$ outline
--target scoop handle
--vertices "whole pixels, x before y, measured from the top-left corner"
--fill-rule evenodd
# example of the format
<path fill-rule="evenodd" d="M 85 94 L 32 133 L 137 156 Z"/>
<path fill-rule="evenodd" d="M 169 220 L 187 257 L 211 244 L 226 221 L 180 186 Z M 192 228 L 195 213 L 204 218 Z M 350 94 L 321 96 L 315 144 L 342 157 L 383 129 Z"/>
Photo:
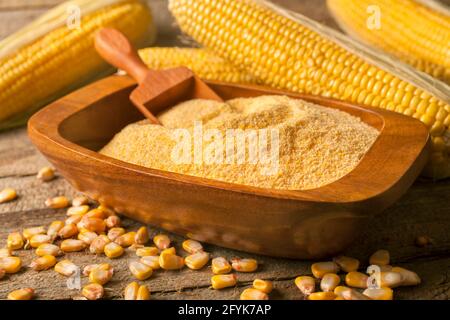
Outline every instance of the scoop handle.
<path fill-rule="evenodd" d="M 118 30 L 111 28 L 103 28 L 97 32 L 95 36 L 95 48 L 102 58 L 112 65 L 125 71 L 135 79 L 139 84 L 143 83 L 149 71 L 150 71 L 139 56 L 136 50 L 126 37 Z"/>

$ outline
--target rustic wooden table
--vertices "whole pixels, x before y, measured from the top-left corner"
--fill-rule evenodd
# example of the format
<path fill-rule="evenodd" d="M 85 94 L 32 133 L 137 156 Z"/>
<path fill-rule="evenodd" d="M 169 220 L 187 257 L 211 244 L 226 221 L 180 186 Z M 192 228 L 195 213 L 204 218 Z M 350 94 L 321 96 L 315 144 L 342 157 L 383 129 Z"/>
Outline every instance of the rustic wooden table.
<path fill-rule="evenodd" d="M 399 299 L 450 299 L 450 181 L 438 182 L 418 181 L 398 203 L 373 220 L 369 227 L 346 253 L 359 258 L 366 263 L 369 255 L 376 249 L 385 248 L 391 252 L 392 263 L 415 270 L 422 278 L 422 284 L 416 287 L 396 289 L 395 296 Z M 0 246 L 4 245 L 8 233 L 32 226 L 48 224 L 53 220 L 65 218 L 65 210 L 51 210 L 44 206 L 45 198 L 58 195 L 76 196 L 77 192 L 61 177 L 49 183 L 41 183 L 35 177 L 38 170 L 48 164 L 28 139 L 25 128 L 21 128 L 0 134 L 0 189 L 9 186 L 17 189 L 20 196 L 16 201 L 0 205 Z M 273 280 L 275 289 L 271 295 L 272 299 L 304 299 L 294 284 L 295 276 L 310 274 L 311 261 L 296 261 L 261 257 L 257 257 L 263 266 L 255 274 L 239 274 L 239 287 L 218 291 L 209 289 L 211 272 L 208 268 L 200 271 L 193 271 L 186 268 L 180 272 L 157 272 L 147 281 L 154 299 L 236 299 L 244 288 L 256 277 Z M 0 298 L 4 298 L 10 290 L 25 286 L 35 288 L 39 299 L 68 299 L 79 296 L 79 291 L 67 289 L 65 278 L 52 271 L 34 272 L 25 268 L 19 273 L 0 280 Z M 0 40 L 61 0 L 0 0 Z M 166 8 L 166 0 L 149 0 L 157 22 L 159 33 L 157 45 L 182 45 L 179 33 Z M 311 0 L 306 1 L 276 0 L 281 4 L 335 27 L 333 20 L 328 16 L 323 1 Z M 132 278 L 127 267 L 127 261 L 135 257 L 129 252 L 124 258 L 112 261 L 116 271 L 113 281 L 106 286 L 107 298 L 120 298 L 124 287 Z M 99 261 L 107 261 L 106 257 L 96 257 L 83 252 L 66 255 L 80 266 Z M 244 253 L 207 245 L 205 249 L 215 256 L 236 257 L 253 256 Z M 418 235 L 427 235 L 433 239 L 432 245 L 422 248 L 415 247 L 414 240 Z M 31 260 L 33 254 L 29 251 L 19 253 L 26 266 Z M 125 226 L 132 228 L 138 225 L 133 221 L 125 219 Z M 182 238 L 173 236 L 178 247 Z M 152 233 L 159 232 L 152 227 Z"/>

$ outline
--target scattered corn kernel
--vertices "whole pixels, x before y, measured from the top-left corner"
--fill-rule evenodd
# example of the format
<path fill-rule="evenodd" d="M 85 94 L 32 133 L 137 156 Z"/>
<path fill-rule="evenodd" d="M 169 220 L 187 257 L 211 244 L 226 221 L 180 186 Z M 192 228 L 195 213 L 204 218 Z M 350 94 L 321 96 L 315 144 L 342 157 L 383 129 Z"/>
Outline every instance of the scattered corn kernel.
<path fill-rule="evenodd" d="M 267 294 L 263 292 L 253 288 L 247 288 L 242 292 L 240 296 L 240 300 L 267 300 L 269 299 Z"/>
<path fill-rule="evenodd" d="M 176 251 L 175 247 L 171 247 L 166 249 L 165 249 L 160 252 L 162 253 L 176 255 Z"/>
<path fill-rule="evenodd" d="M 114 242 L 109 242 L 111 243 L 106 244 L 104 248 L 104 252 L 107 257 L 112 259 L 113 258 L 117 258 L 123 255 L 124 251 L 123 247 L 122 247 L 118 244 Z"/>
<path fill-rule="evenodd" d="M 10 274 L 11 273 L 17 273 L 20 269 L 22 265 L 21 259 L 18 257 L 14 257 L 10 256 L 8 257 L 0 257 L 0 269 L 3 269 L 6 273 Z"/>
<path fill-rule="evenodd" d="M 147 265 L 141 262 L 137 261 L 133 261 L 129 263 L 129 268 L 134 277 L 135 277 L 139 280 L 145 280 L 149 278 L 152 275 L 153 269 Z"/>
<path fill-rule="evenodd" d="M 10 292 L 8 295 L 8 300 L 31 300 L 34 296 L 34 289 L 30 288 L 22 288 L 24 289 L 20 289 Z"/>
<path fill-rule="evenodd" d="M 333 292 L 312 292 L 308 297 L 309 300 L 335 300 L 337 297 L 335 293 Z"/>
<path fill-rule="evenodd" d="M 83 241 L 74 239 L 67 239 L 63 241 L 62 241 L 60 245 L 62 251 L 65 252 L 75 252 L 84 250 L 86 247 L 87 246 Z"/>
<path fill-rule="evenodd" d="M 146 285 L 141 285 L 138 290 L 136 300 L 150 300 L 150 291 Z"/>
<path fill-rule="evenodd" d="M 177 270 L 183 268 L 184 264 L 184 260 L 182 257 L 175 255 L 167 253 L 162 252 L 159 257 L 159 263 L 161 268 L 167 270 Z"/>
<path fill-rule="evenodd" d="M 108 270 L 113 269 L 111 265 L 108 263 L 102 263 L 100 264 L 91 264 L 84 267 L 83 271 L 83 275 L 88 276 L 89 276 L 90 272 L 95 269 L 98 268 L 104 270 Z"/>
<path fill-rule="evenodd" d="M 95 218 L 89 217 L 88 218 L 87 213 L 76 226 L 80 229 L 85 229 L 90 231 L 95 232 L 98 234 L 104 233 L 106 229 L 106 225 L 104 220 L 99 218 Z"/>
<path fill-rule="evenodd" d="M 85 196 L 81 195 L 76 197 L 72 200 L 72 206 L 76 207 L 79 206 L 88 205 L 89 203 L 89 199 Z"/>
<path fill-rule="evenodd" d="M 60 256 L 62 253 L 61 249 L 56 245 L 47 243 L 45 244 L 41 244 L 36 250 L 36 255 L 39 256 L 51 255 L 57 257 L 55 256 Z"/>
<path fill-rule="evenodd" d="M 52 267 L 56 264 L 57 261 L 55 257 L 51 255 L 45 255 L 43 256 L 38 258 L 31 262 L 30 267 L 31 268 L 36 271 L 39 271 L 46 270 Z"/>
<path fill-rule="evenodd" d="M 400 267 L 393 267 L 391 272 L 396 272 L 400 274 L 401 274 L 402 278 L 401 286 L 413 286 L 421 284 L 421 280 L 417 273 L 414 272 Z"/>
<path fill-rule="evenodd" d="M 132 282 L 126 286 L 124 290 L 124 299 L 127 300 L 137 300 L 137 296 L 139 289 L 140 285 L 136 282 Z"/>
<path fill-rule="evenodd" d="M 47 235 L 54 241 L 58 235 L 58 233 L 65 225 L 66 224 L 62 221 L 53 221 L 50 225 L 47 231 Z"/>
<path fill-rule="evenodd" d="M 209 259 L 209 253 L 207 253 L 202 251 L 190 255 L 185 258 L 185 263 L 187 267 L 194 270 L 198 270 L 202 268 L 208 263 Z"/>
<path fill-rule="evenodd" d="M 418 236 L 415 240 L 415 245 L 419 247 L 425 247 L 431 244 L 432 244 L 432 239 L 430 237 L 426 236 Z"/>
<path fill-rule="evenodd" d="M 163 250 L 169 248 L 171 242 L 168 236 L 164 234 L 158 234 L 160 235 L 156 235 L 153 239 L 154 244 L 161 250 Z"/>
<path fill-rule="evenodd" d="M 136 232 L 129 232 L 120 236 L 113 241 L 115 242 L 123 247 L 128 247 L 134 244 L 135 242 L 135 240 Z"/>
<path fill-rule="evenodd" d="M 368 286 L 367 282 L 369 278 L 366 274 L 360 272 L 354 271 L 349 273 L 345 276 L 345 283 L 350 287 L 361 288 L 366 289 Z"/>
<path fill-rule="evenodd" d="M 116 213 L 113 209 L 101 204 L 101 205 L 98 206 L 97 209 L 100 210 L 104 211 L 107 216 L 116 215 Z"/>
<path fill-rule="evenodd" d="M 124 228 L 118 228 L 116 227 L 109 230 L 107 235 L 108 237 L 111 241 L 115 241 L 118 237 L 124 235 L 126 231 L 125 230 Z"/>
<path fill-rule="evenodd" d="M 95 283 L 91 283 L 83 287 L 81 294 L 89 300 L 96 300 L 101 299 L 104 295 L 104 290 L 102 285 Z"/>
<path fill-rule="evenodd" d="M 258 262 L 254 259 L 240 259 L 236 258 L 231 260 L 231 263 L 232 267 L 235 271 L 242 272 L 255 272 L 258 267 Z"/>
<path fill-rule="evenodd" d="M 135 251 L 137 251 L 139 249 L 144 248 L 144 245 L 133 243 L 135 244 L 133 244 L 127 248 L 130 250 Z"/>
<path fill-rule="evenodd" d="M 145 256 L 141 258 L 140 261 L 141 262 L 147 265 L 153 269 L 154 270 L 160 269 L 159 258 L 159 256 Z"/>
<path fill-rule="evenodd" d="M 37 175 L 37 179 L 42 180 L 40 181 L 47 182 L 53 180 L 55 177 L 55 172 L 53 168 L 47 167 L 43 167 L 45 168 L 40 169 Z"/>
<path fill-rule="evenodd" d="M 338 256 L 333 259 L 333 260 L 340 268 L 342 270 L 348 273 L 349 272 L 356 271 L 359 269 L 360 261 L 357 259 L 351 257 L 343 256 Z"/>
<path fill-rule="evenodd" d="M 140 257 L 149 256 L 156 256 L 159 254 L 159 250 L 155 247 L 145 247 L 141 248 L 138 248 L 136 251 L 136 255 Z"/>
<path fill-rule="evenodd" d="M 97 208 L 91 210 L 86 213 L 86 218 L 95 218 L 103 220 L 107 219 L 109 216 L 109 214 L 105 211 L 101 209 Z"/>
<path fill-rule="evenodd" d="M 22 234 L 23 236 L 26 240 L 30 240 L 32 236 L 39 234 L 46 234 L 46 231 L 44 227 L 43 226 L 39 226 L 37 227 L 27 228 L 23 230 Z"/>
<path fill-rule="evenodd" d="M 383 287 L 379 288 L 369 288 L 365 290 L 364 290 L 363 294 L 369 298 L 373 300 L 393 300 L 393 290 L 390 288 Z"/>
<path fill-rule="evenodd" d="M 397 272 L 387 271 L 389 272 L 381 272 L 379 278 L 375 277 L 375 279 L 380 280 L 380 283 L 377 283 L 379 288 L 380 287 L 384 287 L 393 288 L 400 286 L 402 284 L 403 280 L 402 274 L 401 274 Z"/>
<path fill-rule="evenodd" d="M 267 294 L 268 294 L 272 291 L 273 287 L 273 283 L 272 282 L 267 280 L 255 279 L 253 282 L 253 288 L 254 288 Z"/>
<path fill-rule="evenodd" d="M 295 279 L 295 283 L 298 288 L 303 294 L 307 296 L 314 292 L 315 292 L 315 285 L 316 287 L 315 279 L 309 276 L 300 276 Z"/>
<path fill-rule="evenodd" d="M 13 200 L 17 198 L 17 191 L 11 188 L 6 188 L 1 191 L 0 192 L 0 204 L 8 202 Z"/>
<path fill-rule="evenodd" d="M 367 296 L 353 289 L 349 289 L 342 292 L 342 297 L 346 300 L 369 300 L 371 299 Z"/>
<path fill-rule="evenodd" d="M 392 266 L 390 265 L 381 265 L 383 266 L 375 265 L 370 265 L 367 269 L 366 273 L 370 275 L 374 273 L 376 271 L 383 272 L 387 272 L 392 271 Z"/>
<path fill-rule="evenodd" d="M 221 257 L 217 257 L 213 259 L 212 260 L 212 272 L 215 274 L 226 274 L 231 272 L 232 268 L 230 264 L 225 258 Z"/>
<path fill-rule="evenodd" d="M 211 277 L 211 280 L 212 288 L 217 290 L 229 287 L 235 286 L 237 282 L 237 278 L 235 274 L 221 274 L 219 275 L 215 275 Z"/>
<path fill-rule="evenodd" d="M 190 239 L 186 240 L 182 243 L 182 245 L 183 249 L 187 252 L 191 254 L 193 254 L 200 251 L 203 251 L 203 247 L 201 243 L 197 241 Z"/>
<path fill-rule="evenodd" d="M 116 216 L 117 215 L 112 215 L 105 219 L 105 223 L 107 228 L 111 229 L 112 228 L 120 227 L 121 223 L 121 221 L 120 217 Z"/>
<path fill-rule="evenodd" d="M 94 232 L 86 230 L 82 230 L 78 235 L 78 239 L 83 241 L 84 242 L 88 245 L 89 245 L 99 236 Z"/>
<path fill-rule="evenodd" d="M 81 214 L 82 215 L 86 214 L 89 210 L 89 206 L 87 205 L 83 205 L 81 206 L 73 206 L 69 208 L 68 207 L 67 214 L 68 216 L 77 215 Z"/>
<path fill-rule="evenodd" d="M 36 248 L 40 246 L 42 244 L 51 243 L 52 241 L 51 237 L 45 234 L 38 234 L 33 236 L 32 236 L 30 240 L 29 241 L 30 245 L 32 248 Z"/>
<path fill-rule="evenodd" d="M 59 262 L 54 266 L 54 270 L 58 273 L 67 277 L 69 277 L 73 275 L 77 272 L 78 268 L 74 263 L 69 260 L 66 259 Z"/>
<path fill-rule="evenodd" d="M 0 248 L 0 258 L 5 257 L 11 257 L 12 255 L 12 253 L 10 249 L 8 248 Z"/>
<path fill-rule="evenodd" d="M 57 196 L 59 197 L 50 198 L 45 201 L 45 205 L 50 208 L 57 209 L 65 208 L 69 206 L 70 204 L 70 202 L 68 198 L 64 196 Z"/>
<path fill-rule="evenodd" d="M 325 292 L 332 291 L 339 285 L 341 279 L 340 278 L 337 274 L 329 273 L 328 273 L 324 275 L 321 280 L 320 285 L 321 290 Z"/>
<path fill-rule="evenodd" d="M 347 291 L 352 290 L 351 288 L 344 286 L 337 286 L 334 290 L 333 292 L 339 297 L 343 298 L 343 293 Z"/>
<path fill-rule="evenodd" d="M 108 283 L 111 279 L 113 275 L 113 269 L 104 270 L 104 269 L 97 267 L 92 270 L 89 274 L 89 281 L 92 283 L 97 283 L 101 285 Z"/>
<path fill-rule="evenodd" d="M 11 250 L 17 250 L 21 249 L 24 245 L 24 240 L 20 232 L 14 232 L 10 234 L 9 234 L 7 238 L 7 248 Z"/>
<path fill-rule="evenodd" d="M 370 256 L 369 261 L 370 265 L 377 265 L 381 266 L 385 265 L 389 265 L 390 261 L 390 255 L 388 251 L 386 250 L 378 250 Z"/>
<path fill-rule="evenodd" d="M 135 243 L 138 244 L 144 245 L 149 241 L 150 237 L 147 227 L 144 226 L 139 228 L 135 235 Z"/>
<path fill-rule="evenodd" d="M 105 249 L 105 246 L 111 242 L 109 238 L 105 235 L 98 235 L 91 243 L 89 249 L 91 253 L 96 254 L 100 254 L 104 253 Z"/>
<path fill-rule="evenodd" d="M 334 262 L 331 261 L 327 262 L 320 262 L 312 264 L 311 269 L 313 274 L 315 278 L 321 279 L 325 274 L 330 273 L 338 273 L 340 269 L 339 270 L 339 266 Z"/>
<path fill-rule="evenodd" d="M 0 280 L 6 275 L 6 271 L 5 270 L 0 268 Z"/>
<path fill-rule="evenodd" d="M 73 237 L 77 235 L 79 231 L 76 225 L 72 223 L 68 224 L 66 224 L 60 231 L 59 229 L 58 235 L 60 238 L 65 239 Z"/>
<path fill-rule="evenodd" d="M 65 225 L 74 224 L 74 225 L 78 225 L 81 221 L 84 215 L 82 214 L 74 214 L 70 216 L 65 220 Z"/>

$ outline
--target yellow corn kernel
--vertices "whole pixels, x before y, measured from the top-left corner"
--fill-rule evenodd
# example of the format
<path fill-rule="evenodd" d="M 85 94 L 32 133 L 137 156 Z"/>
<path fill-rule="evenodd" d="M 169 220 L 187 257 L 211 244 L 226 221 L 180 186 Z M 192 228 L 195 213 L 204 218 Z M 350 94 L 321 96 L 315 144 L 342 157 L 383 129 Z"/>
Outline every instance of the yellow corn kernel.
<path fill-rule="evenodd" d="M 367 282 L 369 278 L 366 274 L 361 273 L 361 272 L 354 271 L 349 273 L 345 276 L 345 281 L 347 285 L 347 286 L 351 287 L 360 288 L 366 289 L 368 285 Z"/>
<path fill-rule="evenodd" d="M 267 294 L 268 294 L 272 291 L 273 287 L 273 283 L 272 282 L 267 280 L 255 279 L 253 282 L 253 288 L 254 288 Z"/>
<path fill-rule="evenodd" d="M 55 172 L 53 168 L 47 167 L 42 167 L 44 168 L 40 169 L 37 175 L 37 179 L 38 179 L 44 182 L 48 182 L 54 179 L 55 177 Z"/>
<path fill-rule="evenodd" d="M 153 273 L 153 269 L 147 265 L 141 262 L 137 261 L 133 261 L 129 263 L 129 268 L 134 277 L 135 277 L 139 280 L 145 280 L 149 278 L 152 274 Z"/>
<path fill-rule="evenodd" d="M 201 251 L 190 255 L 185 258 L 185 263 L 187 267 L 194 270 L 198 270 L 202 268 L 208 263 L 209 259 L 209 254 L 205 252 Z"/>
<path fill-rule="evenodd" d="M 73 237 L 77 235 L 79 231 L 76 225 L 72 223 L 68 224 L 66 224 L 63 228 L 59 230 L 58 235 L 60 238 L 65 239 Z"/>
<path fill-rule="evenodd" d="M 42 226 L 38 226 L 40 227 L 36 227 L 28 228 L 24 229 L 22 233 L 23 237 L 27 240 L 30 240 L 32 236 L 39 234 L 46 234 L 46 231 L 44 227 Z"/>
<path fill-rule="evenodd" d="M 82 205 L 80 206 L 73 206 L 69 208 L 68 209 L 66 214 L 68 215 L 66 216 L 78 215 L 82 215 L 86 214 L 89 210 L 90 209 L 88 205 Z"/>
<path fill-rule="evenodd" d="M 135 251 L 139 249 L 144 248 L 144 245 L 133 243 L 135 244 L 133 244 L 129 247 L 127 248 L 130 250 Z"/>
<path fill-rule="evenodd" d="M 65 220 L 65 225 L 69 225 L 71 224 L 78 225 L 82 219 L 84 215 L 82 214 L 73 214 Z"/>
<path fill-rule="evenodd" d="M 12 256 L 12 252 L 11 249 L 7 248 L 0 248 L 0 258 L 5 257 L 10 257 Z"/>
<path fill-rule="evenodd" d="M 30 267 L 31 268 L 36 271 L 39 271 L 46 270 L 52 267 L 56 264 L 57 261 L 55 257 L 51 255 L 45 255 L 43 256 L 38 258 L 31 262 Z"/>
<path fill-rule="evenodd" d="M 95 209 L 89 210 L 86 214 L 86 218 L 94 218 L 104 220 L 108 218 L 109 216 L 108 212 L 102 209 L 96 208 Z"/>
<path fill-rule="evenodd" d="M 331 261 L 327 262 L 320 262 L 312 264 L 311 269 L 313 274 L 315 278 L 321 279 L 325 274 L 330 273 L 338 273 L 340 269 L 339 270 L 339 266 L 334 262 Z"/>
<path fill-rule="evenodd" d="M 425 247 L 431 244 L 432 244 L 432 239 L 429 237 L 425 235 L 420 236 L 416 237 L 415 241 L 415 245 L 419 247 Z"/>
<path fill-rule="evenodd" d="M 315 279 L 309 276 L 300 276 L 295 279 L 295 283 L 298 288 L 303 294 L 307 296 L 314 292 L 315 292 L 315 288 L 316 284 Z"/>
<path fill-rule="evenodd" d="M 338 296 L 333 300 L 346 300 L 342 297 Z"/>
<path fill-rule="evenodd" d="M 8 300 L 31 300 L 34 296 L 35 291 L 31 288 L 22 288 L 24 289 L 20 289 L 10 292 L 8 295 Z"/>
<path fill-rule="evenodd" d="M 401 286 L 413 286 L 421 284 L 421 280 L 417 273 L 414 272 L 400 267 L 393 267 L 391 271 L 394 272 L 401 274 L 402 278 Z"/>
<path fill-rule="evenodd" d="M 9 256 L 11 257 L 0 257 L 0 269 L 3 269 L 6 273 L 10 274 L 11 273 L 16 273 L 21 269 L 22 263 L 20 258 L 19 257 L 15 257 Z"/>
<path fill-rule="evenodd" d="M 134 244 L 135 242 L 135 240 L 136 232 L 128 232 L 116 238 L 114 242 L 115 242 L 123 247 L 128 247 Z"/>
<path fill-rule="evenodd" d="M 335 293 L 333 292 L 312 292 L 308 297 L 309 300 L 335 300 L 337 297 Z"/>
<path fill-rule="evenodd" d="M 215 274 L 226 274 L 231 272 L 232 268 L 230 264 L 225 258 L 221 257 L 217 257 L 213 259 L 212 260 L 212 272 Z"/>
<path fill-rule="evenodd" d="M 138 290 L 136 300 L 150 300 L 150 291 L 146 285 L 141 285 Z"/>
<path fill-rule="evenodd" d="M 94 232 L 86 230 L 81 230 L 77 237 L 77 238 L 82 241 L 89 245 L 99 236 Z"/>
<path fill-rule="evenodd" d="M 399 286 L 402 284 L 403 280 L 402 274 L 401 274 L 397 272 L 388 271 L 386 272 L 380 272 L 380 274 L 378 278 L 375 274 L 375 278 L 377 282 L 378 287 L 383 287 L 394 288 Z"/>
<path fill-rule="evenodd" d="M 105 221 L 106 227 L 109 229 L 120 227 L 121 223 L 121 221 L 120 217 L 115 215 L 112 215 L 105 219 Z"/>
<path fill-rule="evenodd" d="M 182 257 L 175 255 L 167 253 L 162 252 L 159 257 L 159 263 L 161 268 L 165 270 L 177 270 L 183 268 L 184 264 L 184 260 Z"/>
<path fill-rule="evenodd" d="M 263 292 L 253 288 L 247 288 L 242 292 L 240 296 L 240 300 L 267 300 L 269 299 L 267 294 Z"/>
<path fill-rule="evenodd" d="M 158 249 L 163 250 L 169 248 L 171 242 L 168 236 L 164 234 L 159 234 L 154 237 L 153 240 L 154 243 Z"/>
<path fill-rule="evenodd" d="M 325 292 L 332 291 L 339 285 L 340 281 L 340 277 L 336 274 L 330 273 L 328 273 L 324 275 L 321 280 L 320 285 L 321 290 Z"/>
<path fill-rule="evenodd" d="M 124 299 L 127 300 L 137 300 L 137 295 L 140 287 L 138 283 L 136 282 L 131 282 L 125 287 L 124 292 Z"/>
<path fill-rule="evenodd" d="M 236 258 L 231 260 L 231 263 L 232 267 L 235 271 L 242 272 L 255 272 L 258 267 L 258 262 L 254 259 L 240 259 Z"/>
<path fill-rule="evenodd" d="M 8 202 L 13 200 L 17 198 L 17 193 L 15 189 L 10 188 L 6 188 L 1 191 L 0 192 L 0 204 Z"/>
<path fill-rule="evenodd" d="M 340 269 L 347 273 L 349 272 L 356 271 L 358 270 L 360 265 L 360 261 L 357 259 L 351 257 L 343 256 L 338 256 L 333 259 L 334 262 L 338 265 Z"/>
<path fill-rule="evenodd" d="M 100 254 L 104 253 L 105 249 L 105 246 L 111 242 L 109 238 L 105 235 L 100 235 L 94 239 L 91 243 L 89 249 L 91 253 L 96 254 Z"/>
<path fill-rule="evenodd" d="M 51 244 L 41 244 L 36 250 L 36 255 L 41 257 L 47 255 L 58 256 L 62 255 L 62 251 L 61 250 L 57 245 Z"/>
<path fill-rule="evenodd" d="M 235 286 L 237 282 L 237 278 L 236 275 L 232 274 L 218 274 L 220 275 L 215 275 L 211 277 L 211 282 L 212 288 L 217 290 L 229 287 Z"/>
<path fill-rule="evenodd" d="M 108 217 L 113 215 L 117 215 L 115 211 L 111 208 L 101 204 L 96 208 L 99 210 L 105 211 L 104 212 Z"/>
<path fill-rule="evenodd" d="M 386 250 L 378 250 L 370 256 L 369 261 L 370 265 L 376 265 L 380 266 L 389 265 L 390 261 L 390 255 L 388 251 Z"/>
<path fill-rule="evenodd" d="M 56 264 L 54 267 L 55 272 L 56 272 L 67 277 L 69 277 L 73 275 L 77 272 L 78 268 L 74 263 L 69 260 L 65 259 L 67 260 L 63 260 L 57 263 Z"/>
<path fill-rule="evenodd" d="M 63 241 L 62 241 L 60 245 L 62 251 L 65 252 L 75 252 L 84 250 L 86 247 L 87 246 L 83 241 L 74 239 L 67 239 Z"/>
<path fill-rule="evenodd" d="M 62 221 L 53 221 L 50 225 L 47 231 L 47 235 L 54 241 L 58 235 L 58 233 L 65 225 L 66 224 Z"/>
<path fill-rule="evenodd" d="M 165 249 L 160 252 L 162 253 L 176 255 L 176 251 L 175 247 L 171 247 L 166 249 Z"/>
<path fill-rule="evenodd" d="M 96 300 L 101 299 L 104 295 L 104 291 L 103 286 L 97 283 L 91 283 L 85 286 L 84 286 L 81 292 L 83 296 L 89 300 Z"/>
<path fill-rule="evenodd" d="M 358 291 L 349 288 L 349 290 L 346 290 L 342 292 L 342 297 L 346 300 L 371 300 L 369 297 L 363 294 Z"/>
<path fill-rule="evenodd" d="M 89 203 L 89 199 L 85 196 L 81 195 L 76 197 L 72 200 L 72 206 L 75 206 L 73 207 L 88 205 Z"/>
<path fill-rule="evenodd" d="M 344 286 L 338 286 L 332 291 L 339 297 L 344 298 L 343 295 L 343 293 L 347 291 L 352 290 L 351 288 Z"/>
<path fill-rule="evenodd" d="M 159 254 L 159 250 L 155 247 L 144 247 L 142 248 L 138 248 L 136 251 L 136 255 L 140 257 L 151 256 L 156 256 Z"/>
<path fill-rule="evenodd" d="M 104 248 L 104 252 L 107 257 L 113 259 L 113 258 L 117 258 L 123 255 L 124 251 L 123 247 L 114 242 L 109 242 L 111 243 L 106 244 Z"/>
<path fill-rule="evenodd" d="M 186 240 L 182 243 L 182 245 L 183 249 L 187 252 L 191 254 L 193 254 L 200 251 L 203 251 L 203 247 L 200 242 L 190 239 Z"/>
<path fill-rule="evenodd" d="M 42 244 L 51 243 L 52 241 L 51 237 L 45 234 L 39 234 L 32 236 L 31 239 L 30 238 L 29 243 L 32 248 L 36 248 L 40 246 Z"/>
<path fill-rule="evenodd" d="M 135 235 L 135 243 L 138 244 L 144 245 L 149 241 L 150 237 L 147 227 L 144 226 L 139 228 Z"/>
<path fill-rule="evenodd" d="M 390 288 L 383 287 L 379 288 L 369 288 L 365 290 L 364 290 L 363 294 L 369 298 L 373 300 L 393 300 L 393 290 Z"/>
<path fill-rule="evenodd" d="M 57 196 L 59 197 L 49 198 L 45 201 L 45 205 L 50 208 L 55 209 L 59 209 L 68 207 L 70 204 L 70 202 L 68 198 L 64 196 Z"/>
<path fill-rule="evenodd" d="M 100 234 L 104 233 L 106 229 L 106 225 L 104 220 L 97 218 L 88 217 L 86 213 L 77 225 L 78 229 L 85 229 Z"/>
<path fill-rule="evenodd" d="M 92 283 L 97 283 L 101 285 L 108 283 L 111 279 L 113 275 L 113 269 L 109 269 L 105 270 L 97 267 L 92 270 L 89 274 L 89 281 Z"/>
<path fill-rule="evenodd" d="M 5 270 L 0 268 L 0 280 L 6 275 L 6 271 Z"/>
<path fill-rule="evenodd" d="M 125 234 L 125 232 L 126 232 L 124 228 L 116 227 L 109 230 L 107 235 L 110 240 L 113 241 L 114 241 L 119 237 Z"/>
<path fill-rule="evenodd" d="M 20 232 L 14 232 L 10 234 L 9 233 L 7 240 L 7 248 L 11 250 L 18 250 L 23 248 L 24 244 L 24 240 Z"/>
<path fill-rule="evenodd" d="M 88 276 L 89 276 L 90 272 L 95 269 L 98 268 L 98 269 L 107 270 L 113 269 L 113 267 L 108 263 L 102 263 L 100 264 L 92 264 L 88 265 L 83 268 L 83 275 Z"/>
<path fill-rule="evenodd" d="M 159 258 L 159 256 L 143 256 L 139 261 L 147 265 L 153 269 L 154 270 L 160 269 Z"/>

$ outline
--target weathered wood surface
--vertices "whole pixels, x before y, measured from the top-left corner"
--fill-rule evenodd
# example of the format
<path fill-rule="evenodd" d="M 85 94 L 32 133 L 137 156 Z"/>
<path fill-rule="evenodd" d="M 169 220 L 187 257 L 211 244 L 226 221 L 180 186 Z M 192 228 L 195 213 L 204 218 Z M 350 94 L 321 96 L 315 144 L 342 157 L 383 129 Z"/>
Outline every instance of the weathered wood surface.
<path fill-rule="evenodd" d="M 418 287 L 396 289 L 396 297 L 403 299 L 450 299 L 450 181 L 432 182 L 418 181 L 397 204 L 376 218 L 355 243 L 346 253 L 367 262 L 367 257 L 377 248 L 385 248 L 391 251 L 393 263 L 415 270 L 424 282 Z M 28 140 L 24 128 L 0 134 L 0 189 L 9 186 L 17 189 L 20 196 L 16 201 L 0 205 L 0 246 L 4 246 L 7 233 L 30 226 L 47 225 L 55 219 L 64 219 L 64 210 L 52 210 L 44 207 L 45 198 L 58 195 L 73 196 L 77 194 L 64 179 L 59 178 L 49 183 L 41 183 L 34 178 L 38 170 L 47 163 Z M 256 274 L 238 274 L 239 284 L 237 288 L 215 291 L 209 288 L 211 272 L 208 267 L 198 271 L 184 270 L 180 272 L 157 271 L 146 283 L 150 286 L 154 299 L 237 299 L 242 290 L 256 277 L 275 280 L 275 290 L 270 297 L 276 299 L 304 299 L 293 283 L 296 276 L 310 273 L 310 261 L 298 261 L 256 257 L 263 264 Z M 51 271 L 35 272 L 25 268 L 18 274 L 8 276 L 0 281 L 0 299 L 13 289 L 25 286 L 35 287 L 40 299 L 67 299 L 79 296 L 78 291 L 66 289 L 66 278 Z M 0 0 L 0 39 L 4 37 L 61 0 Z M 152 0 L 151 5 L 160 31 L 157 45 L 182 45 L 178 32 L 165 8 L 166 1 Z M 128 252 L 123 258 L 111 261 L 117 271 L 113 281 L 106 286 L 107 298 L 120 298 L 124 287 L 132 278 L 127 267 L 127 262 L 135 258 L 133 252 Z M 324 9 L 323 1 L 306 1 L 277 0 L 281 4 L 309 15 L 332 26 L 334 24 Z M 74 253 L 66 256 L 80 266 L 108 259 L 104 257 L 96 257 L 86 253 Z M 251 256 L 244 253 L 207 245 L 206 249 L 214 256 L 237 257 Z M 413 244 L 417 235 L 427 235 L 433 238 L 433 244 L 425 248 L 418 248 Z M 33 257 L 32 251 L 18 253 L 23 257 L 24 265 L 28 265 Z M 127 227 L 136 228 L 137 224 L 130 220 L 124 220 Z M 176 247 L 180 247 L 182 238 L 174 236 Z M 159 230 L 151 229 L 154 234 Z"/>

